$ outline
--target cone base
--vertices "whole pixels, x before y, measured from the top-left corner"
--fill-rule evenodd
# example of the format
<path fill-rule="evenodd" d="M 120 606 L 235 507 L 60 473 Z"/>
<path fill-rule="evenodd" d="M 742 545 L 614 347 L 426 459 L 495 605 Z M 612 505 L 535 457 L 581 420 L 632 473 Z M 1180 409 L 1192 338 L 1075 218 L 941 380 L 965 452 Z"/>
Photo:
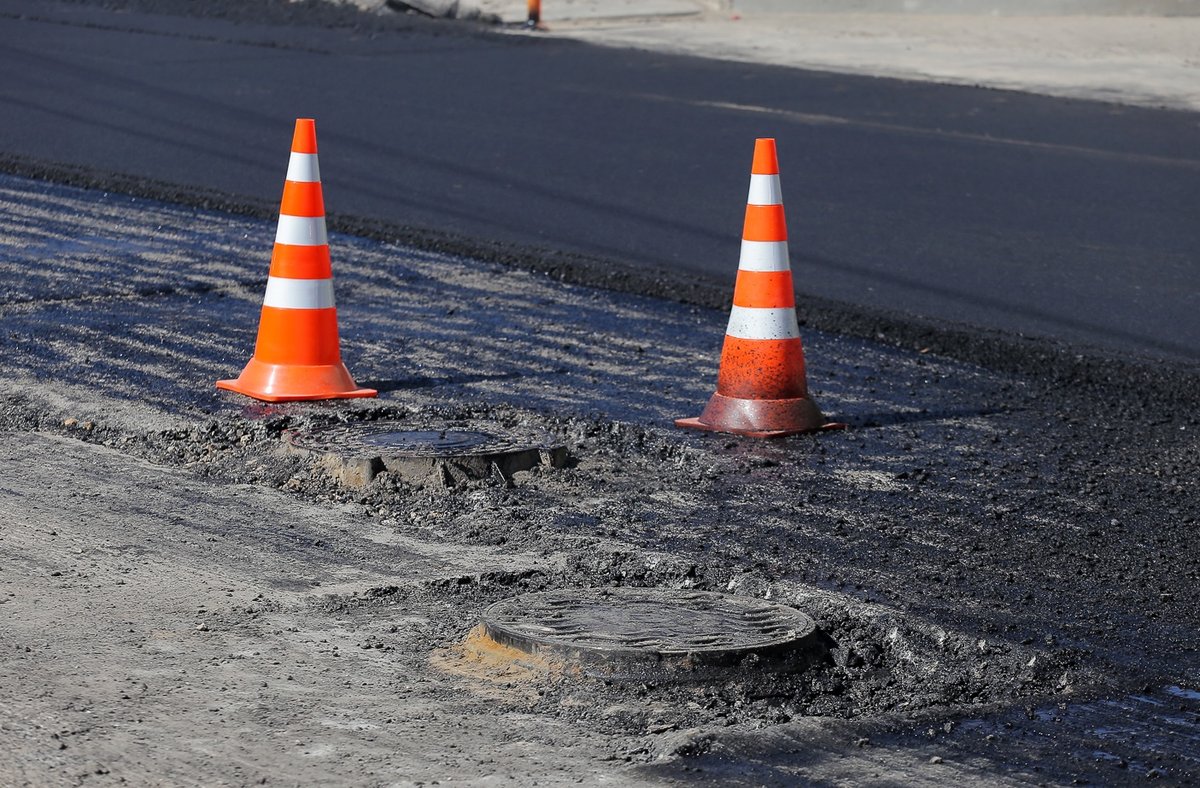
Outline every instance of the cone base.
<path fill-rule="evenodd" d="M 807 398 L 777 399 L 747 399 L 727 397 L 718 393 L 714 393 L 702 414 L 695 418 L 677 419 L 674 423 L 677 427 L 762 438 L 782 437 L 828 429 L 840 428 L 846 426 L 828 422 L 813 401 Z"/>
<path fill-rule="evenodd" d="M 221 389 L 232 391 L 267 402 L 301 401 L 341 398 L 366 398 L 377 396 L 377 390 L 358 387 L 343 363 L 339 362 L 327 365 L 292 365 L 270 364 L 252 358 L 237 379 L 216 381 L 216 386 Z"/>

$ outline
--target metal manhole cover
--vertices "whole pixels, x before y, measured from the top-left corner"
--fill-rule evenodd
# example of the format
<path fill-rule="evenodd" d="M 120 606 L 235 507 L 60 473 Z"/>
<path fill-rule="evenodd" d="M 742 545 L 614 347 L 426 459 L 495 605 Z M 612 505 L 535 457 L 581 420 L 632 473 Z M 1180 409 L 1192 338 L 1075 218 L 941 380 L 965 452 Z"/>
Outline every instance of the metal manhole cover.
<path fill-rule="evenodd" d="M 440 424 L 379 421 L 319 427 L 285 433 L 285 440 L 292 449 L 319 455 L 337 479 L 352 486 L 364 486 L 385 470 L 409 481 L 451 488 L 468 480 L 497 477 L 511 484 L 513 474 L 539 466 L 562 467 L 567 459 L 566 449 L 549 434 L 530 429 L 511 428 L 489 422 Z"/>
<path fill-rule="evenodd" d="M 443 456 L 477 452 L 496 442 L 496 437 L 487 433 L 467 430 L 443 429 L 445 430 L 422 430 L 390 431 L 365 435 L 361 437 L 363 444 L 402 453 L 435 456 Z"/>
<path fill-rule="evenodd" d="M 769 669 L 802 669 L 821 657 L 825 650 L 813 619 L 798 610 L 758 599 L 707 592 L 621 588 L 617 589 L 574 589 L 528 594 L 498 602 L 487 609 L 482 618 L 483 633 L 497 643 L 529 653 L 552 656 L 577 664 L 585 672 L 610 676 L 694 672 L 752 664 Z"/>

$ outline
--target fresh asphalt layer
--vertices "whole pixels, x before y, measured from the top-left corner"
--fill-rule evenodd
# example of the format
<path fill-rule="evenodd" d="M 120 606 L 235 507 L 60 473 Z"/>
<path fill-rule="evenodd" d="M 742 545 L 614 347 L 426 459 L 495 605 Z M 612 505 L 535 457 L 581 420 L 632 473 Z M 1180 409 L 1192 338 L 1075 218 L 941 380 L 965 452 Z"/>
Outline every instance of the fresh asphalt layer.
<path fill-rule="evenodd" d="M 252 348 L 274 222 L 0 175 L 0 330 L 7 371 L 0 383 L 0 549 L 0 611 L 7 648 L 0 649 L 0 784 L 329 784 L 455 783 L 673 785 L 1118 783 L 1157 777 L 1184 783 L 1198 776 L 1200 567 L 1195 542 L 1200 417 L 1158 398 L 1100 394 L 815 330 L 805 333 L 812 396 L 850 430 L 767 442 L 674 429 L 671 418 L 695 414 L 712 390 L 725 312 L 577 286 L 503 266 L 335 233 L 331 235 L 344 357 L 360 382 L 381 389 L 379 400 L 267 405 L 215 389 L 213 381 L 237 372 Z M 604 685 L 521 667 L 521 660 L 473 663 L 464 638 L 488 604 L 523 591 L 629 585 L 731 592 L 801 607 L 830 639 L 831 659 L 794 678 L 767 679 L 749 663 L 721 683 Z M 434 489 L 383 473 L 363 488 L 336 483 L 323 459 L 284 450 L 284 431 L 394 424 L 396 429 L 470 428 L 476 419 L 552 433 L 571 454 L 567 467 Z"/>
<path fill-rule="evenodd" d="M 139 8 L 181 9 L 190 5 L 172 0 L 108 3 L 136 10 L 113 13 L 99 4 L 0 0 L 0 69 L 17 77 L 0 84 L 0 145 L 8 170 L 36 174 L 40 164 L 65 164 L 269 203 L 277 198 L 293 117 L 317 117 L 329 211 L 389 225 L 411 240 L 437 233 L 516 257 L 574 251 L 597 269 L 664 272 L 660 295 L 697 280 L 728 288 L 735 266 L 753 138 L 777 137 L 800 302 L 826 300 L 1017 334 L 1049 337 L 1124 355 L 1200 361 L 1200 297 L 1193 257 L 1200 246 L 1200 159 L 1195 156 L 1196 114 L 1045 98 L 1009 92 L 909 83 L 602 48 L 526 35 L 500 35 L 408 17 L 391 20 L 268 3 L 220 6 L 226 20 L 140 13 Z"/>

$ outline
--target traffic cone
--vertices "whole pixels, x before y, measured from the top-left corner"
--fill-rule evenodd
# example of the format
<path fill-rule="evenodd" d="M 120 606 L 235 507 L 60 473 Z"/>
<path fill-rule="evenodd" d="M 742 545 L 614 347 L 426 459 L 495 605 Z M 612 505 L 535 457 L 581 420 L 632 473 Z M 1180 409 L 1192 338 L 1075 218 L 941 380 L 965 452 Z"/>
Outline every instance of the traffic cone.
<path fill-rule="evenodd" d="M 717 388 L 700 417 L 675 420 L 678 427 L 758 437 L 781 437 L 840 425 L 829 425 L 815 403 L 808 397 L 804 357 L 795 310 L 795 299 L 787 247 L 787 235 L 774 139 L 760 139 L 756 142 L 733 305 L 722 352 Z"/>
<path fill-rule="evenodd" d="M 341 360 L 328 240 L 318 162 L 314 120 L 297 118 L 276 236 L 254 355 L 236 380 L 217 380 L 216 387 L 270 402 L 300 400 L 375 397 L 376 390 L 358 387 Z"/>

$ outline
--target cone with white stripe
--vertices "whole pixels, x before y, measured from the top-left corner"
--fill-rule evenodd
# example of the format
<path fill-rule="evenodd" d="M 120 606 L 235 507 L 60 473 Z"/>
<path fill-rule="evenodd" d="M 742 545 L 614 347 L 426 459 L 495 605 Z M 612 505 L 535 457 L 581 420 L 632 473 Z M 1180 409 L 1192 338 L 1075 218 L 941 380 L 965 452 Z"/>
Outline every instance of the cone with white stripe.
<path fill-rule="evenodd" d="M 831 426 L 808 395 L 804 356 L 795 310 L 795 299 L 787 247 L 787 236 L 774 138 L 756 141 L 733 306 L 722 351 L 716 391 L 699 417 L 674 421 L 679 427 L 759 437 L 778 437 L 818 430 Z"/>
<path fill-rule="evenodd" d="M 376 390 L 358 387 L 341 360 L 336 309 L 334 302 L 330 256 L 318 162 L 315 126 L 313 119 L 297 119 L 268 279 L 254 355 L 236 380 L 217 380 L 217 387 L 267 401 L 279 401 L 374 397 Z"/>

